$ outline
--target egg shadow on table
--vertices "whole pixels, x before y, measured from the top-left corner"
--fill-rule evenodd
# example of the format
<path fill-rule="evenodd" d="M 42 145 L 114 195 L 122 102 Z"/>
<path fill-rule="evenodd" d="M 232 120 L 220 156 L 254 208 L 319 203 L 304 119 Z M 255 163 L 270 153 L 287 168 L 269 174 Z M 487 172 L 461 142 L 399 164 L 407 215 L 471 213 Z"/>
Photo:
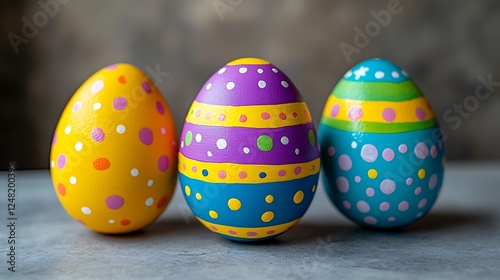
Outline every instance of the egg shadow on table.
<path fill-rule="evenodd" d="M 490 214 L 483 212 L 469 212 L 445 210 L 437 210 L 429 213 L 417 222 L 402 229 L 402 231 L 409 232 L 433 232 L 437 231 L 454 229 L 462 227 L 479 226 L 483 227 L 487 225 L 491 224 L 493 218 Z"/>

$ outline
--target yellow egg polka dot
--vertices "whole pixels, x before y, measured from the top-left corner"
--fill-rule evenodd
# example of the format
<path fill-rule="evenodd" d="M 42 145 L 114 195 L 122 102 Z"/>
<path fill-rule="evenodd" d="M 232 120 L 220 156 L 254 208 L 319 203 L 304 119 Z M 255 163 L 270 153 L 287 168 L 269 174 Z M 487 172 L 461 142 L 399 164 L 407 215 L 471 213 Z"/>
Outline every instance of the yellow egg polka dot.
<path fill-rule="evenodd" d="M 184 189 L 187 196 L 190 196 L 191 192 L 191 191 L 190 187 L 186 185 Z"/>
<path fill-rule="evenodd" d="M 368 172 L 368 176 L 370 179 L 374 179 L 377 178 L 378 174 L 378 172 L 374 169 L 370 169 Z"/>
<path fill-rule="evenodd" d="M 197 200 L 201 200 L 202 198 L 201 194 L 200 193 L 196 193 L 195 197 L 196 197 Z"/>
<path fill-rule="evenodd" d="M 313 185 L 312 190 L 313 194 L 314 193 L 316 189 L 316 185 Z"/>
<path fill-rule="evenodd" d="M 295 195 L 294 196 L 293 201 L 297 204 L 301 203 L 304 197 L 304 193 L 301 191 L 297 191 Z"/>
<path fill-rule="evenodd" d="M 418 176 L 420 179 L 424 179 L 426 175 L 426 171 L 424 169 L 420 169 L 418 172 Z"/>
<path fill-rule="evenodd" d="M 261 220 L 264 222 L 270 222 L 274 217 L 274 213 L 270 211 L 266 211 L 268 212 L 263 213 L 261 217 Z"/>
<path fill-rule="evenodd" d="M 274 201 L 274 197 L 272 195 L 268 195 L 265 197 L 265 201 L 268 203 L 272 203 Z"/>
<path fill-rule="evenodd" d="M 228 206 L 231 210 L 236 211 L 240 209 L 241 208 L 241 204 L 240 200 L 239 200 L 235 198 L 232 198 L 228 200 Z"/>
<path fill-rule="evenodd" d="M 209 216 L 214 219 L 217 219 L 218 217 L 218 213 L 216 211 L 212 210 L 209 211 Z"/>

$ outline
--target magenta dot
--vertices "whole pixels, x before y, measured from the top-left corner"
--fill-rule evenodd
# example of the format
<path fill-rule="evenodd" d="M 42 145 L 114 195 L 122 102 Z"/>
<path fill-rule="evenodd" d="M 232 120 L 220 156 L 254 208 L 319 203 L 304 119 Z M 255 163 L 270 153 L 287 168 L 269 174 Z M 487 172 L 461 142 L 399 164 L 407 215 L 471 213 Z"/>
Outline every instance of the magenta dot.
<path fill-rule="evenodd" d="M 91 133 L 91 136 L 94 141 L 98 142 L 102 142 L 104 140 L 105 136 L 105 135 L 102 129 L 100 128 L 94 128 Z"/>
<path fill-rule="evenodd" d="M 255 236 L 258 234 L 255 232 L 247 232 L 247 235 L 250 236 Z"/>
<path fill-rule="evenodd" d="M 377 222 L 376 218 L 375 218 L 371 216 L 368 216 L 363 219 L 365 223 L 372 225 L 375 225 Z"/>
<path fill-rule="evenodd" d="M 423 208 L 425 207 L 427 203 L 427 199 L 423 198 L 425 199 L 420 200 L 418 204 L 418 208 Z"/>
<path fill-rule="evenodd" d="M 300 166 L 298 168 L 297 166 L 294 170 L 294 174 L 296 175 L 299 175 L 300 174 L 302 170 Z"/>
<path fill-rule="evenodd" d="M 145 92 L 149 94 L 152 92 L 151 86 L 148 82 L 144 81 L 142 84 L 142 87 Z"/>
<path fill-rule="evenodd" d="M 417 117 L 420 121 L 424 121 L 426 117 L 426 115 L 425 111 L 421 108 L 417 108 L 415 112 Z"/>
<path fill-rule="evenodd" d="M 226 172 L 221 170 L 221 171 L 218 172 L 218 177 L 222 179 L 226 178 Z"/>
<path fill-rule="evenodd" d="M 156 104 L 156 108 L 158 112 L 162 115 L 164 114 L 164 108 L 162 104 L 160 104 L 162 103 L 158 101 Z"/>
<path fill-rule="evenodd" d="M 332 118 L 336 117 L 339 112 L 340 108 L 340 105 L 338 104 L 336 104 L 331 108 L 330 115 Z"/>
<path fill-rule="evenodd" d="M 407 151 L 407 146 L 405 144 L 401 144 L 398 148 L 399 152 L 404 153 L 408 152 Z"/>
<path fill-rule="evenodd" d="M 330 146 L 327 151 L 328 155 L 331 157 L 333 157 L 335 153 L 335 150 L 333 146 Z"/>
<path fill-rule="evenodd" d="M 267 120 L 270 118 L 270 114 L 265 112 L 266 113 L 262 113 L 261 116 L 262 119 Z"/>
<path fill-rule="evenodd" d="M 275 233 L 275 230 L 270 230 L 265 233 L 268 235 L 270 235 Z"/>
<path fill-rule="evenodd" d="M 338 161 L 340 169 L 347 171 L 351 169 L 352 167 L 352 162 L 349 156 L 344 154 L 339 157 Z"/>
<path fill-rule="evenodd" d="M 199 108 L 196 112 L 196 117 L 200 117 L 201 113 L 201 111 Z"/>
<path fill-rule="evenodd" d="M 337 187 L 338 189 L 341 193 L 345 193 L 348 192 L 349 188 L 349 183 L 347 179 L 348 178 L 342 177 L 344 176 L 339 176 L 336 180 Z"/>
<path fill-rule="evenodd" d="M 384 120 L 390 123 L 391 122 L 393 122 L 396 116 L 396 115 L 395 111 L 391 108 L 385 108 L 383 111 L 382 116 Z"/>
<path fill-rule="evenodd" d="M 124 203 L 124 199 L 120 196 L 116 195 L 113 195 L 106 198 L 106 203 L 107 207 L 114 210 L 122 207 Z"/>
<path fill-rule="evenodd" d="M 279 176 L 282 177 L 286 175 L 286 171 L 284 170 L 279 170 L 278 173 Z"/>
<path fill-rule="evenodd" d="M 421 159 L 425 159 L 428 156 L 429 152 L 428 148 L 424 142 L 421 142 L 417 144 L 414 150 L 416 156 Z"/>
<path fill-rule="evenodd" d="M 54 146 L 57 142 L 58 137 L 57 133 L 54 133 L 52 141 L 52 146 Z"/>
<path fill-rule="evenodd" d="M 364 201 L 358 201 L 356 204 L 357 209 L 361 212 L 364 213 L 368 213 L 370 211 L 370 207 L 368 203 Z"/>
<path fill-rule="evenodd" d="M 214 231 L 218 231 L 218 228 L 214 226 L 211 226 L 211 227 Z"/>
<path fill-rule="evenodd" d="M 383 193 L 388 195 L 393 193 L 395 191 L 396 187 L 396 186 L 395 182 L 389 179 L 384 179 L 380 184 L 380 189 Z"/>
<path fill-rule="evenodd" d="M 107 66 L 106 69 L 111 70 L 113 70 L 117 68 L 119 66 L 117 64 L 114 64 Z"/>
<path fill-rule="evenodd" d="M 403 201 L 399 203 L 398 208 L 399 210 L 405 212 L 403 211 L 407 211 L 409 207 L 409 203 L 407 201 Z"/>
<path fill-rule="evenodd" d="M 421 187 L 417 187 L 414 192 L 415 195 L 419 195 L 421 193 L 422 189 Z"/>
<path fill-rule="evenodd" d="M 438 151 L 435 145 L 432 145 L 430 151 L 431 157 L 433 158 L 437 158 L 438 154 Z"/>
<path fill-rule="evenodd" d="M 351 204 L 347 201 L 344 201 L 343 204 L 344 208 L 349 209 L 351 208 Z"/>
<path fill-rule="evenodd" d="M 78 112 L 76 111 L 80 110 L 82 103 L 80 102 L 76 102 L 73 106 L 72 110 L 74 111 L 72 112 Z"/>
<path fill-rule="evenodd" d="M 127 104 L 127 99 L 123 97 L 118 97 L 113 100 L 113 107 L 117 110 L 122 110 L 126 108 Z"/>
<path fill-rule="evenodd" d="M 375 195 L 375 190 L 372 188 L 367 188 L 366 191 L 365 190 L 367 196 L 372 197 Z"/>
<path fill-rule="evenodd" d="M 57 163 L 59 169 L 63 169 L 65 167 L 67 159 L 65 154 L 61 154 L 58 156 Z"/>
<path fill-rule="evenodd" d="M 245 171 L 241 171 L 239 174 L 239 178 L 241 179 L 245 179 L 247 177 L 247 173 Z"/>
<path fill-rule="evenodd" d="M 226 117 L 224 114 L 220 114 L 218 117 L 219 122 L 220 121 L 224 121 Z"/>
<path fill-rule="evenodd" d="M 430 190 L 432 190 L 436 187 L 438 179 L 437 175 L 435 174 L 434 174 L 430 177 L 428 185 Z"/>
<path fill-rule="evenodd" d="M 409 186 L 413 183 L 413 179 L 411 178 L 407 178 L 406 180 L 406 184 Z"/>
<path fill-rule="evenodd" d="M 361 107 L 355 106 L 356 107 L 351 107 L 348 112 L 348 116 L 350 120 L 355 121 L 357 121 L 362 117 L 363 113 L 363 109 L 362 111 Z"/>
<path fill-rule="evenodd" d="M 355 176 L 354 179 L 356 183 L 362 182 L 361 181 L 361 177 L 359 176 Z"/>
<path fill-rule="evenodd" d="M 169 165 L 169 160 L 167 156 L 165 155 L 163 155 L 159 158 L 158 163 L 158 167 L 161 172 L 165 172 L 168 169 Z"/>
<path fill-rule="evenodd" d="M 198 167 L 194 166 L 193 165 L 192 170 L 195 174 L 197 172 L 197 168 Z"/>
<path fill-rule="evenodd" d="M 389 210 L 390 206 L 391 205 L 387 202 L 383 202 L 379 205 L 379 209 L 384 212 Z"/>
<path fill-rule="evenodd" d="M 153 132 L 148 128 L 142 128 L 139 133 L 139 137 L 142 143 L 146 145 L 151 145 L 153 141 Z"/>
<path fill-rule="evenodd" d="M 228 233 L 232 235 L 236 235 L 238 233 L 232 230 L 229 230 Z"/>
<path fill-rule="evenodd" d="M 395 156 L 395 154 L 393 150 L 389 148 L 385 148 L 382 154 L 382 155 L 384 159 L 385 160 L 389 162 L 393 160 Z"/>

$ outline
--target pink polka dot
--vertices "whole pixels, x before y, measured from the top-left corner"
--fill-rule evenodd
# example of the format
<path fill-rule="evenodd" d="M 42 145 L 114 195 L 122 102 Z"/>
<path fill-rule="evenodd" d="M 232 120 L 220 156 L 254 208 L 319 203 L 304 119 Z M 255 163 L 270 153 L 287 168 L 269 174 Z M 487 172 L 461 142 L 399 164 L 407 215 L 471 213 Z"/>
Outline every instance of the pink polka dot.
<path fill-rule="evenodd" d="M 425 143 L 421 142 L 417 144 L 414 150 L 416 156 L 421 159 L 425 159 L 428 156 L 429 152 L 428 148 Z"/>
<path fill-rule="evenodd" d="M 205 117 L 205 119 L 209 120 L 211 118 L 212 114 L 211 112 L 206 112 Z"/>
<path fill-rule="evenodd" d="M 261 114 L 261 118 L 265 120 L 268 120 L 270 118 L 270 114 L 265 112 Z"/>
<path fill-rule="evenodd" d="M 404 153 L 408 152 L 407 151 L 407 145 L 403 144 L 401 144 L 398 148 L 399 152 Z"/>
<path fill-rule="evenodd" d="M 77 102 L 73 105 L 73 109 L 72 107 L 73 112 L 76 112 L 80 110 L 82 104 L 81 102 Z"/>
<path fill-rule="evenodd" d="M 127 104 L 128 103 L 126 98 L 122 97 L 116 97 L 113 101 L 113 107 L 117 110 L 122 110 L 126 108 Z"/>
<path fill-rule="evenodd" d="M 415 195 L 419 195 L 421 193 L 422 189 L 421 187 L 417 187 L 414 192 Z"/>
<path fill-rule="evenodd" d="M 192 166 L 192 172 L 196 173 L 197 171 L 197 167 L 196 166 Z"/>
<path fill-rule="evenodd" d="M 57 133 L 54 133 L 52 141 L 52 146 L 54 146 L 57 142 L 58 137 Z"/>
<path fill-rule="evenodd" d="M 433 158 L 437 158 L 438 154 L 438 151 L 435 145 L 432 145 L 430 151 L 431 157 Z"/>
<path fill-rule="evenodd" d="M 105 202 L 106 202 L 107 207 L 114 210 L 118 209 L 122 207 L 124 203 L 124 199 L 120 196 L 116 195 L 112 195 L 112 196 L 107 197 Z"/>
<path fill-rule="evenodd" d="M 376 218 L 375 218 L 371 216 L 368 216 L 363 219 L 365 223 L 372 225 L 373 225 L 377 224 L 377 222 Z"/>
<path fill-rule="evenodd" d="M 349 156 L 344 154 L 339 157 L 338 161 L 340 169 L 347 171 L 351 169 L 352 167 L 352 162 Z"/>
<path fill-rule="evenodd" d="M 348 192 L 349 188 L 349 183 L 347 179 L 348 178 L 342 177 L 344 176 L 339 176 L 336 180 L 337 187 L 338 189 L 341 193 L 345 193 Z"/>
<path fill-rule="evenodd" d="M 351 204 L 347 201 L 344 201 L 343 204 L 344 208 L 349 209 L 351 208 Z"/>
<path fill-rule="evenodd" d="M 211 227 L 214 231 L 218 231 L 218 228 L 214 226 L 211 226 Z"/>
<path fill-rule="evenodd" d="M 275 230 L 270 230 L 265 233 L 268 235 L 270 235 L 275 233 Z"/>
<path fill-rule="evenodd" d="M 232 235 L 236 235 L 238 233 L 232 230 L 229 230 L 228 233 Z"/>
<path fill-rule="evenodd" d="M 142 143 L 146 145 L 151 145 L 153 141 L 153 132 L 148 128 L 142 128 L 139 133 L 139 137 Z"/>
<path fill-rule="evenodd" d="M 247 236 L 255 236 L 258 234 L 255 232 L 247 232 Z"/>
<path fill-rule="evenodd" d="M 333 146 L 329 146 L 331 147 L 328 147 L 327 152 L 330 157 L 333 157 L 335 153 L 335 150 Z"/>
<path fill-rule="evenodd" d="M 159 158 L 158 163 L 158 167 L 161 172 L 166 172 L 169 166 L 169 160 L 167 156 L 165 155 L 163 155 Z"/>
<path fill-rule="evenodd" d="M 299 175 L 300 174 L 302 170 L 300 166 L 298 168 L 297 166 L 294 170 L 294 174 L 296 175 Z"/>
<path fill-rule="evenodd" d="M 278 117 L 282 120 L 286 120 L 286 118 L 287 118 L 285 113 L 281 112 L 282 113 L 279 113 Z"/>
<path fill-rule="evenodd" d="M 240 115 L 239 117 L 239 121 L 242 122 L 246 122 L 247 120 L 247 116 L 245 115 Z"/>
<path fill-rule="evenodd" d="M 111 70 L 113 70 L 117 68 L 119 66 L 117 64 L 114 64 L 107 66 L 106 69 Z"/>
<path fill-rule="evenodd" d="M 349 109 L 348 114 L 349 119 L 353 121 L 357 121 L 361 118 L 363 114 L 363 110 L 358 106 L 354 106 Z"/>
<path fill-rule="evenodd" d="M 292 112 L 292 116 L 295 118 L 298 116 L 296 112 Z"/>
<path fill-rule="evenodd" d="M 427 203 L 427 199 L 423 198 L 425 199 L 420 200 L 418 204 L 418 208 L 423 208 L 425 207 Z"/>
<path fill-rule="evenodd" d="M 385 148 L 382 154 L 382 155 L 384 159 L 385 160 L 389 162 L 393 160 L 395 156 L 395 154 L 393 150 L 389 148 Z"/>
<path fill-rule="evenodd" d="M 367 162 L 373 162 L 377 159 L 378 155 L 378 151 L 376 147 L 374 145 L 370 144 L 364 144 L 361 150 L 361 157 Z"/>
<path fill-rule="evenodd" d="M 413 183 L 413 179 L 411 178 L 407 178 L 406 180 L 406 184 L 409 186 Z"/>
<path fill-rule="evenodd" d="M 218 119 L 220 121 L 224 121 L 226 117 L 224 114 L 219 114 Z"/>
<path fill-rule="evenodd" d="M 394 217 L 389 217 L 388 220 L 388 222 L 392 222 L 396 221 L 396 218 Z"/>
<path fill-rule="evenodd" d="M 383 193 L 387 195 L 391 194 L 395 191 L 396 187 L 396 186 L 395 182 L 389 179 L 386 179 L 382 181 L 380 185 L 380 189 Z"/>
<path fill-rule="evenodd" d="M 368 213 L 370 211 L 370 207 L 368 203 L 364 201 L 361 200 L 356 203 L 356 206 L 359 211 L 363 213 Z"/>
<path fill-rule="evenodd" d="M 367 196 L 372 197 L 375 195 L 375 190 L 372 188 L 367 188 L 366 191 L 365 190 Z"/>
<path fill-rule="evenodd" d="M 278 173 L 279 176 L 282 177 L 286 175 L 286 171 L 284 170 L 279 170 Z"/>
<path fill-rule="evenodd" d="M 436 174 L 432 174 L 429 180 L 428 186 L 430 190 L 432 190 L 436 187 L 438 179 L 438 176 Z"/>
<path fill-rule="evenodd" d="M 156 108 L 158 112 L 162 115 L 164 114 L 164 108 L 161 102 L 158 101 L 156 104 Z"/>
<path fill-rule="evenodd" d="M 387 202 L 383 202 L 379 205 L 379 209 L 384 212 L 389 210 L 390 208 L 390 204 Z"/>
<path fill-rule="evenodd" d="M 57 163 L 59 169 L 63 169 L 66 166 L 67 158 L 65 154 L 61 154 L 58 156 Z"/>
<path fill-rule="evenodd" d="M 182 166 L 183 170 L 186 170 L 187 167 L 185 163 L 183 163 Z"/>
<path fill-rule="evenodd" d="M 91 136 L 94 141 L 98 142 L 102 142 L 104 140 L 105 136 L 105 135 L 102 129 L 100 128 L 94 128 L 91 133 Z"/>
<path fill-rule="evenodd" d="M 421 212 L 419 212 L 416 217 L 419 218 L 424 214 Z"/>
<path fill-rule="evenodd" d="M 399 203 L 398 208 L 399 210 L 405 212 L 403 211 L 407 211 L 409 207 L 409 203 L 407 201 L 403 201 Z"/>
<path fill-rule="evenodd" d="M 222 170 L 218 172 L 218 176 L 221 180 L 222 179 L 226 178 L 226 172 Z"/>
<path fill-rule="evenodd" d="M 142 87 L 145 92 L 149 94 L 152 92 L 151 86 L 148 82 L 144 81 L 142 84 Z"/>
<path fill-rule="evenodd" d="M 340 109 L 340 105 L 338 104 L 336 104 L 331 108 L 330 112 L 330 116 L 333 118 L 337 116 L 338 114 Z"/>
<path fill-rule="evenodd" d="M 239 178 L 241 179 L 245 179 L 247 177 L 247 173 L 245 171 L 241 171 L 240 173 L 239 171 Z"/>
<path fill-rule="evenodd" d="M 201 113 L 201 111 L 199 108 L 196 112 L 196 117 L 200 117 Z"/>
<path fill-rule="evenodd" d="M 415 112 L 417 117 L 420 121 L 424 121 L 426 119 L 426 115 L 425 111 L 421 108 L 417 108 Z"/>
<path fill-rule="evenodd" d="M 355 176 L 354 179 L 356 183 L 362 182 L 361 181 L 361 177 L 359 176 Z"/>
<path fill-rule="evenodd" d="M 438 144 L 439 149 L 443 149 L 443 145 L 442 141 L 439 141 Z"/>
<path fill-rule="evenodd" d="M 383 111 L 382 116 L 384 120 L 390 123 L 391 122 L 393 122 L 396 116 L 396 115 L 395 111 L 391 108 L 385 108 Z"/>

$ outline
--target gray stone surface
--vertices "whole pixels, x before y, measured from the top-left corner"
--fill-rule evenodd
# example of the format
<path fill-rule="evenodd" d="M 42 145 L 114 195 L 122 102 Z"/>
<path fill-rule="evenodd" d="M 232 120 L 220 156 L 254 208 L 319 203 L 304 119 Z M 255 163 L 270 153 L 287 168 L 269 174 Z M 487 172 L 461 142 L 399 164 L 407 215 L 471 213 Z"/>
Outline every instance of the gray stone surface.
<path fill-rule="evenodd" d="M 327 199 L 321 185 L 311 207 L 301 222 L 287 233 L 270 242 L 255 244 L 242 244 L 229 241 L 205 229 L 191 216 L 179 190 L 164 215 L 155 224 L 136 234 L 114 236 L 97 234 L 74 222 L 65 212 L 59 203 L 53 190 L 48 171 L 18 171 L 17 201 L 18 225 L 17 273 L 11 273 L 6 270 L 6 227 L 0 226 L 0 279 L 188 279 L 385 279 L 499 279 L 500 271 L 500 164 L 453 164 L 448 167 L 441 195 L 432 211 L 420 221 L 404 230 L 390 231 L 371 231 L 356 226 L 341 216 Z M 2 225 L 6 222 L 6 172 L 0 172 L 0 220 Z"/>

